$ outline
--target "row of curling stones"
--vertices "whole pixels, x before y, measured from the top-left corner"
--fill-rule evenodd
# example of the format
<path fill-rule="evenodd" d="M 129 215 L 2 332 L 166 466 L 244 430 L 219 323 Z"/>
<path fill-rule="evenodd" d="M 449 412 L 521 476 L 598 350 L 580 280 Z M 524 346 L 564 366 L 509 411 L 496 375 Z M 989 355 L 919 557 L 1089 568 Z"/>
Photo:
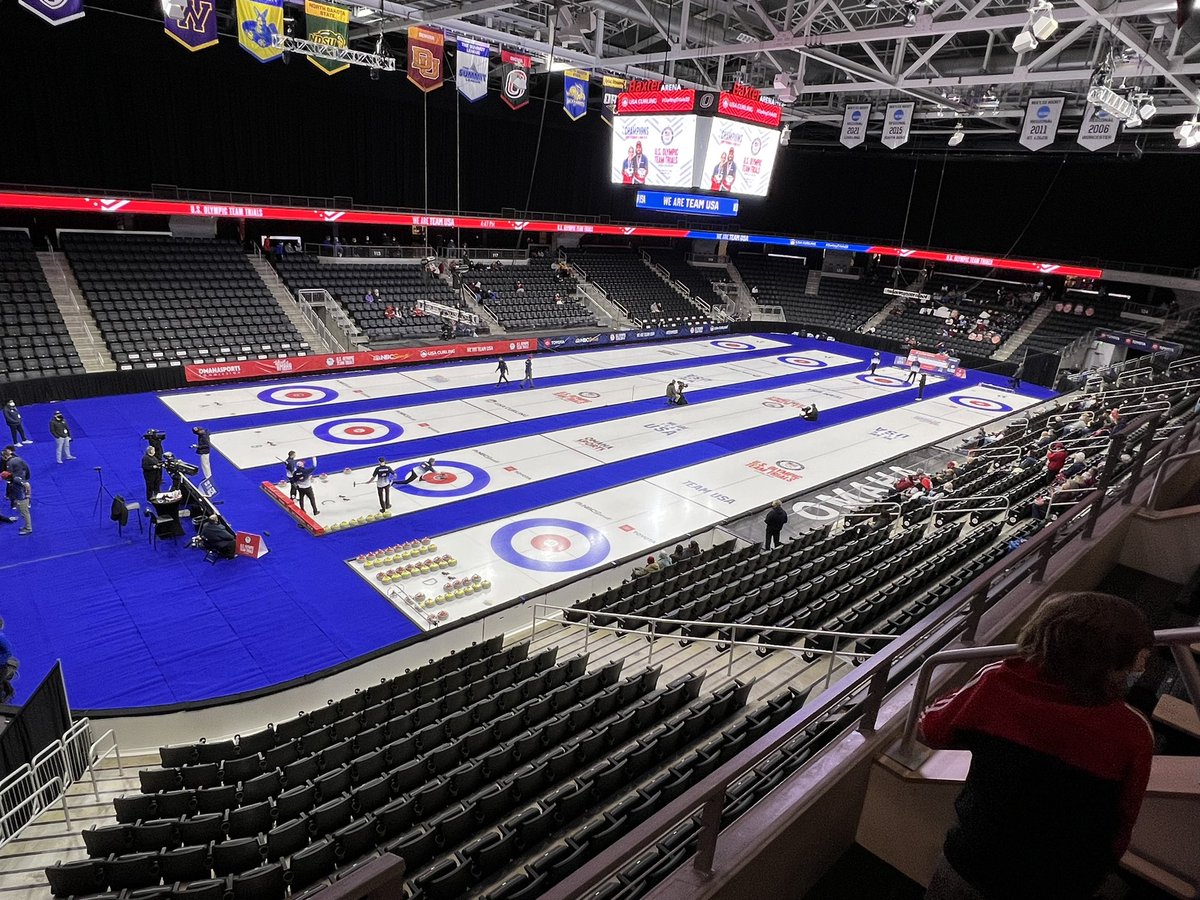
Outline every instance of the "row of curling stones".
<path fill-rule="evenodd" d="M 417 593 L 412 596 L 412 601 L 422 608 L 431 608 L 445 603 L 455 599 L 460 599 L 475 593 L 490 589 L 492 583 L 477 574 L 469 578 L 448 582 L 443 586 L 441 594 L 431 598 L 422 593 Z"/>
<path fill-rule="evenodd" d="M 356 560 L 359 564 L 368 569 L 391 564 L 411 559 L 416 560 L 436 551 L 437 547 L 429 537 L 418 540 L 414 540 L 358 555 Z M 424 564 L 436 569 L 438 562 L 452 559 L 449 555 L 435 559 L 423 560 L 417 565 Z"/>
<path fill-rule="evenodd" d="M 325 527 L 325 532 L 330 532 L 349 529 L 355 527 L 390 518 L 392 514 L 390 510 L 383 512 L 376 512 L 350 519 L 332 523 Z"/>

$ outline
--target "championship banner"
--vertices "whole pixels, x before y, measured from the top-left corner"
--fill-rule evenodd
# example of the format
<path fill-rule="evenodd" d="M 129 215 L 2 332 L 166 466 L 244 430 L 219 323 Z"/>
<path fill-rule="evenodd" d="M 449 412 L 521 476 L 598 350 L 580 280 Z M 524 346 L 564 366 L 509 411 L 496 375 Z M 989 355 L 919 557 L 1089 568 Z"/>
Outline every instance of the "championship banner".
<path fill-rule="evenodd" d="M 348 49 L 348 32 L 349 10 L 335 5 L 314 0 L 305 0 L 305 8 L 307 28 L 307 39 L 311 42 L 339 50 Z M 349 64 L 309 55 L 308 60 L 327 74 L 332 75 L 349 68 Z"/>
<path fill-rule="evenodd" d="M 217 20 L 215 8 L 215 0 L 184 0 L 182 16 L 178 19 L 172 19 L 164 13 L 164 32 L 192 52 L 216 45 L 218 41 Z"/>
<path fill-rule="evenodd" d="M 840 137 L 840 143 L 849 149 L 860 145 L 864 142 L 870 115 L 871 103 L 860 103 L 858 104 L 848 104 L 845 109 Z"/>
<path fill-rule="evenodd" d="M 573 121 L 577 121 L 586 115 L 588 103 L 590 73 L 581 70 L 567 69 L 564 73 L 564 92 L 563 107 L 564 111 Z"/>
<path fill-rule="evenodd" d="M 1093 152 L 1108 146 L 1114 142 L 1118 134 L 1119 126 L 1117 119 L 1107 112 L 1089 103 L 1086 108 L 1077 138 L 1078 144 Z"/>
<path fill-rule="evenodd" d="M 501 93 L 505 103 L 513 110 L 519 109 L 528 103 L 529 77 L 529 71 L 531 67 L 531 60 L 529 56 L 502 50 L 501 56 L 502 62 L 508 67 L 504 74 Z"/>
<path fill-rule="evenodd" d="M 408 62 L 407 79 L 425 93 L 441 88 L 444 78 L 444 36 L 441 30 L 414 25 L 408 28 Z"/>
<path fill-rule="evenodd" d="M 240 46 L 262 63 L 274 61 L 282 56 L 282 50 L 274 45 L 275 39 L 284 33 L 283 0 L 237 0 L 236 8 Z"/>
<path fill-rule="evenodd" d="M 20 0 L 20 4 L 50 24 L 57 25 L 83 17 L 85 13 L 83 0 Z"/>
<path fill-rule="evenodd" d="M 894 149 L 904 144 L 908 141 L 913 111 L 915 102 L 895 102 L 888 104 L 885 115 L 881 143 L 890 149 Z"/>
<path fill-rule="evenodd" d="M 1050 146 L 1055 140 L 1060 116 L 1064 103 L 1064 97 L 1054 97 L 1052 98 L 1033 98 L 1029 100 L 1019 140 L 1020 144 L 1034 151 Z"/>
<path fill-rule="evenodd" d="M 490 47 L 484 44 L 458 38 L 456 61 L 456 85 L 458 92 L 470 102 L 475 102 L 487 96 Z"/>
<path fill-rule="evenodd" d="M 601 113 L 603 121 L 611 127 L 613 123 L 618 95 L 627 89 L 627 83 L 626 79 L 614 76 L 604 75 L 602 79 L 603 96 Z"/>

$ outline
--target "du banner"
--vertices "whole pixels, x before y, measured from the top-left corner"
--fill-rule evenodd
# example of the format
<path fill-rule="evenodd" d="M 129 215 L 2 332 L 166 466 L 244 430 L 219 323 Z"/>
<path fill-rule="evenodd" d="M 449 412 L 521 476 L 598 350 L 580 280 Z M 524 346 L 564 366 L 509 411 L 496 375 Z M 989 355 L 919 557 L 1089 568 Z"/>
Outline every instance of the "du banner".
<path fill-rule="evenodd" d="M 1055 140 L 1060 116 L 1064 103 L 1064 97 L 1042 98 L 1035 98 L 1029 100 L 1020 136 L 1019 143 L 1033 151 L 1039 150 L 1052 144 Z"/>
<path fill-rule="evenodd" d="M 407 76 L 409 81 L 426 93 L 442 87 L 444 77 L 444 36 L 442 30 L 413 25 L 408 28 L 408 63 Z"/>
<path fill-rule="evenodd" d="M 621 77 L 605 75 L 602 79 L 603 95 L 603 100 L 601 112 L 603 121 L 611 127 L 613 122 L 618 95 L 627 89 L 627 80 Z"/>
<path fill-rule="evenodd" d="M 182 16 L 178 19 L 173 19 L 164 13 L 164 29 L 166 34 L 193 52 L 216 45 L 218 41 L 217 18 L 215 7 L 215 0 L 184 0 Z"/>
<path fill-rule="evenodd" d="M 581 70 L 567 69 L 564 73 L 564 92 L 563 107 L 565 112 L 573 121 L 577 121 L 586 115 L 588 103 L 590 73 Z"/>
<path fill-rule="evenodd" d="M 529 79 L 529 71 L 531 67 L 531 57 L 506 50 L 502 50 L 501 57 L 502 61 L 507 67 L 503 77 L 502 94 L 504 101 L 513 110 L 519 109 L 528 103 Z"/>
<path fill-rule="evenodd" d="M 908 141 L 913 111 L 915 102 L 894 102 L 888 104 L 885 114 L 881 143 L 890 149 L 895 149 Z"/>
<path fill-rule="evenodd" d="M 871 103 L 860 103 L 858 104 L 848 104 L 845 109 L 840 137 L 840 141 L 846 148 L 852 148 L 860 145 L 864 142 L 870 115 Z"/>
<path fill-rule="evenodd" d="M 239 39 L 240 46 L 261 62 L 271 62 L 281 57 L 283 51 L 275 45 L 275 40 L 284 34 L 283 0 L 237 0 L 236 5 Z"/>
<path fill-rule="evenodd" d="M 307 39 L 311 42 L 337 50 L 348 49 L 348 32 L 349 10 L 335 5 L 314 0 L 305 0 L 305 9 L 307 25 Z M 324 72 L 331 75 L 349 68 L 349 64 L 326 58 L 308 55 L 309 61 Z"/>
<path fill-rule="evenodd" d="M 83 17 L 85 13 L 83 0 L 20 0 L 20 4 L 52 25 L 59 25 Z"/>
<path fill-rule="evenodd" d="M 1086 108 L 1080 127 L 1077 139 L 1078 144 L 1093 152 L 1108 146 L 1113 143 L 1118 134 L 1119 126 L 1118 120 L 1109 113 L 1089 103 Z"/>
<path fill-rule="evenodd" d="M 475 102 L 485 97 L 487 93 L 490 49 L 487 45 L 458 38 L 457 43 L 456 70 L 456 84 L 458 92 L 470 102 Z"/>

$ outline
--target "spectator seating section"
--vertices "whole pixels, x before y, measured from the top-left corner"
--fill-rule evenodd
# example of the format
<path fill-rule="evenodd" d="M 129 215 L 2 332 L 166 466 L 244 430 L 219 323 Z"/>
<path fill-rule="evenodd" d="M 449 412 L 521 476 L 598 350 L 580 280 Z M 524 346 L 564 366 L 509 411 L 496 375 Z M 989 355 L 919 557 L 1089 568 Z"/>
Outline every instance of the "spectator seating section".
<path fill-rule="evenodd" d="M 604 843 L 585 841 L 575 825 L 590 815 L 609 840 L 667 803 L 746 743 L 744 729 L 720 732 L 701 767 L 671 765 L 694 744 L 718 732 L 745 705 L 752 685 L 733 681 L 700 698 L 704 673 L 691 673 L 658 688 L 659 669 L 647 669 L 623 679 L 620 659 L 588 672 L 586 655 L 558 661 L 555 647 L 530 656 L 528 643 L 502 648 L 500 636 L 256 733 L 227 740 L 161 748 L 162 767 L 140 772 L 143 793 L 115 799 L 116 824 L 94 825 L 83 833 L 89 859 L 57 864 L 46 869 L 52 893 L 61 898 L 109 891 L 147 891 L 146 897 L 232 896 L 274 900 L 317 888 L 385 849 L 405 858 L 411 897 L 452 898 L 476 893 L 471 886 L 494 881 L 486 896 L 513 897 L 516 884 L 534 881 L 546 887 L 565 876 Z M 765 708 L 768 727 L 795 705 L 789 697 Z M 567 846 L 561 839 L 569 829 L 576 842 Z"/>
<path fill-rule="evenodd" d="M 895 311 L 877 328 L 877 335 L 901 342 L 912 336 L 920 348 L 932 348 L 944 344 L 943 351 L 952 355 L 969 354 L 978 357 L 991 357 L 1010 335 L 1020 327 L 1027 314 L 1025 310 L 1015 310 L 988 303 L 978 304 L 963 301 L 953 302 L 934 299 L 926 303 L 912 302 L 903 312 Z M 946 319 L 922 313 L 921 309 L 934 309 L 943 306 L 958 310 L 961 314 L 955 335 L 943 334 L 950 322 Z M 972 334 L 976 320 L 986 311 L 992 324 L 985 331 Z M 988 339 L 988 333 L 994 333 L 996 338 Z"/>
<path fill-rule="evenodd" d="M 643 324 L 657 323 L 674 325 L 700 323 L 707 320 L 700 310 L 668 284 L 643 262 L 639 251 L 624 248 L 568 250 L 567 258 L 587 279 L 602 288 L 612 300 L 620 305 L 634 321 Z M 656 304 L 661 311 L 651 312 L 651 304 Z"/>
<path fill-rule="evenodd" d="M 17 381 L 31 378 L 83 373 L 84 369 L 46 280 L 29 237 L 23 232 L 0 230 L 0 372 L 0 381 Z"/>
<path fill-rule="evenodd" d="M 1079 294 L 1069 291 L 1063 299 L 1051 301 L 1054 309 L 1013 355 L 1012 359 L 1020 359 L 1025 352 L 1040 352 L 1057 353 L 1065 346 L 1094 328 L 1128 328 L 1121 316 L 1124 301 Z"/>
<path fill-rule="evenodd" d="M 104 339 L 120 368 L 143 368 L 236 358 L 265 358 L 303 353 L 309 349 L 235 242 L 115 232 L 111 233 L 70 233 L 63 236 L 63 247 Z"/>
<path fill-rule="evenodd" d="M 761 305 L 782 306 L 787 321 L 794 322 L 814 331 L 829 329 L 855 331 L 887 304 L 888 299 L 877 286 L 850 279 L 824 277 L 820 280 L 817 297 L 805 294 L 809 272 L 802 257 L 788 258 L 755 253 L 739 253 L 733 261 L 748 289 L 758 288 L 757 302 Z"/>
<path fill-rule="evenodd" d="M 407 263 L 347 263 L 328 259 L 321 261 L 316 255 L 291 253 L 280 259 L 273 256 L 272 261 L 288 288 L 295 294 L 304 289 L 325 289 L 340 303 L 373 347 L 390 342 L 439 337 L 442 329 L 442 318 L 432 315 L 414 315 L 416 304 L 428 300 L 449 306 L 459 305 L 452 289 L 442 278 L 425 273 L 419 261 Z M 365 295 L 379 289 L 381 301 L 367 301 Z M 393 308 L 394 316 L 387 318 L 388 305 Z"/>
<path fill-rule="evenodd" d="M 575 298 L 576 280 L 571 276 L 560 279 L 552 270 L 548 259 L 530 260 L 527 265 L 509 266 L 499 269 L 472 270 L 464 274 L 465 281 L 472 286 L 478 281 L 482 289 L 483 304 L 496 315 L 500 325 L 510 331 L 550 328 L 554 329 L 597 326 L 597 321 L 593 313 L 581 302 Z M 519 280 L 525 289 L 519 292 L 515 289 Z M 499 295 L 494 299 L 488 297 L 493 290 Z M 560 306 L 555 299 L 558 294 L 563 301 Z"/>
<path fill-rule="evenodd" d="M 667 249 L 648 249 L 647 252 L 652 262 L 661 266 L 668 271 L 672 279 L 683 283 L 691 293 L 710 305 L 722 303 L 713 287 L 714 281 L 728 281 L 728 274 L 723 268 L 713 267 L 699 267 L 691 265 L 687 260 L 687 255 L 684 251 Z"/>

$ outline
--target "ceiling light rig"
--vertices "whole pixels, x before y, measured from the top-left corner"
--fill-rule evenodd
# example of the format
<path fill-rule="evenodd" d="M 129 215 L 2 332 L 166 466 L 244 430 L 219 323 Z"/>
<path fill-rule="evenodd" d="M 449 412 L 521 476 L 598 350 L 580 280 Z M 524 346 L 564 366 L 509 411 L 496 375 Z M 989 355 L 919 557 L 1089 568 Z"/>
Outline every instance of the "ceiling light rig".
<path fill-rule="evenodd" d="M 1035 0 L 1030 7 L 1028 21 L 1014 40 L 1012 46 L 1013 50 L 1018 53 L 1026 53 L 1036 49 L 1041 41 L 1049 40 L 1057 31 L 1060 26 L 1055 18 L 1052 4 L 1046 0 Z"/>
<path fill-rule="evenodd" d="M 1173 131 L 1173 135 L 1179 142 L 1178 146 L 1182 149 L 1193 149 L 1200 145 L 1200 121 L 1195 114 L 1192 119 L 1181 124 Z"/>
<path fill-rule="evenodd" d="M 947 142 L 949 147 L 956 147 L 962 144 L 965 137 L 965 133 L 961 122 L 958 122 L 953 133 L 949 137 Z"/>

